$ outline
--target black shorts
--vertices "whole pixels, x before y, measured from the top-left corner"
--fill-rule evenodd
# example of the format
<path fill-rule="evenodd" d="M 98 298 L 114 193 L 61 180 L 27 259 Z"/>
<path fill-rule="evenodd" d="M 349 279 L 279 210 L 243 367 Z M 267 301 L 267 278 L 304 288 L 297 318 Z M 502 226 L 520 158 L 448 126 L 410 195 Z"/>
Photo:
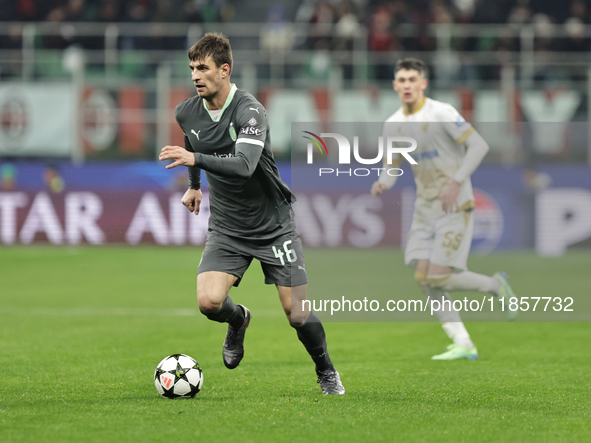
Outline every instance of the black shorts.
<path fill-rule="evenodd" d="M 265 277 L 265 283 L 289 287 L 293 287 L 308 283 L 301 240 L 299 232 L 295 229 L 275 238 L 264 240 L 247 240 L 234 237 L 215 231 L 209 230 L 203 254 L 198 269 L 198 274 L 210 271 L 224 272 L 239 277 L 233 286 L 238 286 L 245 272 L 254 258 L 260 261 Z"/>

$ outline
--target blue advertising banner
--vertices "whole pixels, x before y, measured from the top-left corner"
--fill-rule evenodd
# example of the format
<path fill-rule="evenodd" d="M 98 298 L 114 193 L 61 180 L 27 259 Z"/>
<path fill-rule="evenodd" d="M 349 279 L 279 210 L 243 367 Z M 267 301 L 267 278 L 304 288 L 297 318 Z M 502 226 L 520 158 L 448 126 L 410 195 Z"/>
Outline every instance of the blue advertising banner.
<path fill-rule="evenodd" d="M 192 220 L 190 213 L 184 214 L 180 199 L 187 186 L 187 172 L 180 168 L 170 171 L 159 162 L 93 163 L 77 167 L 69 163 L 1 162 L 0 167 L 0 242 L 5 244 L 38 242 L 61 243 L 128 243 L 153 242 L 161 244 L 202 244 L 205 239 L 207 210 L 202 211 L 198 222 Z M 591 247 L 591 170 L 585 166 L 548 166 L 532 170 L 516 167 L 509 168 L 481 166 L 472 177 L 476 201 L 475 224 L 472 248 L 474 253 L 486 253 L 501 249 L 537 249 L 541 255 L 561 255 L 568 247 Z M 415 190 L 412 173 L 408 172 L 400 177 L 393 189 L 377 198 L 368 194 L 375 177 L 360 177 L 356 181 L 309 176 L 293 190 L 299 200 L 294 206 L 298 227 L 307 246 L 341 247 L 404 246 L 412 217 Z M 282 178 L 288 183 L 306 172 L 288 164 L 280 164 L 279 168 Z M 204 191 L 207 196 L 207 184 L 204 177 Z"/>

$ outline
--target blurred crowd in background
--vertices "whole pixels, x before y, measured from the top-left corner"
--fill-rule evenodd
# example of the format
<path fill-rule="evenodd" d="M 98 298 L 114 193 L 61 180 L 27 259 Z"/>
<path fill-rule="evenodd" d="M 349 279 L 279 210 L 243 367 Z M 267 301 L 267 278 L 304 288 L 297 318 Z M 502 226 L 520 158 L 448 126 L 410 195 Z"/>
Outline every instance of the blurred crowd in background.
<path fill-rule="evenodd" d="M 127 22 L 132 23 L 155 22 L 213 22 L 228 21 L 234 19 L 232 6 L 224 0 L 94 0 L 0 0 L 0 21 L 37 21 L 60 22 Z"/>
<path fill-rule="evenodd" d="M 183 66 L 177 70 L 187 84 L 186 51 L 204 32 L 221 29 L 229 35 L 239 67 L 237 77 L 254 91 L 269 91 L 279 87 L 300 91 L 315 86 L 354 91 L 371 85 L 372 90 L 390 90 L 394 65 L 400 57 L 416 56 L 425 60 L 433 91 L 459 89 L 461 105 L 471 113 L 476 107 L 474 93 L 480 91 L 503 91 L 509 104 L 523 91 L 544 90 L 545 110 L 568 108 L 561 119 L 575 121 L 588 120 L 589 53 L 591 41 L 587 28 L 590 22 L 591 0 L 256 0 L 0 0 L 0 80 L 70 79 L 74 59 L 85 68 L 84 75 L 97 85 L 107 78 L 109 87 L 96 111 L 86 113 L 90 127 L 103 125 L 120 109 L 157 110 L 158 101 L 154 83 L 141 84 L 142 90 L 127 90 L 129 80 L 155 79 L 160 66 Z M 138 140 L 137 151 L 123 149 L 115 154 L 119 141 L 105 143 L 106 148 L 96 150 L 95 157 L 143 155 L 152 159 L 152 147 L 144 149 L 144 140 Z M 1 113 L 3 126 L 25 127 L 19 107 Z M 129 122 L 119 115 L 130 126 L 129 134 L 145 133 L 134 129 L 133 124 L 144 124 L 144 115 L 129 114 Z M 508 119 L 525 120 L 521 107 L 512 104 Z M 522 154 L 531 164 L 534 150 L 525 142 Z M 329 109 L 328 100 L 316 98 L 321 113 Z M 156 127 L 158 113 L 148 114 L 150 128 Z M 556 106 L 554 98 L 564 91 L 570 91 L 560 103 Z M 2 170 L 2 180 L 13 175 L 10 170 Z M 578 158 L 587 158 L 587 150 L 579 149 Z M 465 35 L 452 35 L 449 30 L 467 31 Z M 48 183 L 59 184 L 49 172 Z M 287 113 L 294 112 L 290 103 Z"/>
<path fill-rule="evenodd" d="M 301 2 L 272 2 L 268 1 L 244 2 L 231 0 L 0 0 L 0 22 L 109 22 L 132 23 L 183 23 L 264 22 L 268 37 L 261 39 L 261 48 L 294 49 L 350 49 L 361 25 L 368 30 L 368 49 L 372 51 L 428 51 L 434 49 L 434 40 L 421 31 L 429 24 L 505 24 L 514 25 L 533 24 L 538 34 L 548 38 L 536 39 L 537 50 L 584 51 L 589 50 L 589 41 L 585 35 L 585 24 L 589 23 L 589 0 L 392 0 L 305 0 Z M 456 50 L 519 50 L 519 40 L 509 36 L 499 39 L 465 39 L 454 42 Z M 309 25 L 311 36 L 304 41 L 298 41 L 289 28 L 290 23 Z M 399 33 L 400 25 L 412 25 L 418 28 L 417 36 L 405 37 Z M 555 26 L 563 26 L 570 39 L 551 39 Z M 45 44 L 46 48 L 61 49 L 59 39 L 49 39 Z M 179 49 L 186 42 L 170 40 L 166 49 Z M 88 49 L 94 49 L 92 40 L 80 43 Z M 139 39 L 131 49 L 145 49 Z M 4 41 L 2 47 L 9 43 Z"/>

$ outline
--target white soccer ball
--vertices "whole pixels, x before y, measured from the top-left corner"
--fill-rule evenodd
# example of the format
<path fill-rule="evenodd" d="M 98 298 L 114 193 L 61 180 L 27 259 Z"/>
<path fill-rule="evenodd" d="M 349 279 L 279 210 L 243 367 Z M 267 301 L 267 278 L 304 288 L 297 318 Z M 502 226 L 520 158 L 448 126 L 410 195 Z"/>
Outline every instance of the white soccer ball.
<path fill-rule="evenodd" d="M 184 354 L 174 354 L 163 359 L 157 366 L 154 376 L 154 382 L 157 390 L 160 395 L 166 398 L 192 398 L 200 391 L 203 385 L 203 373 L 199 365 L 196 360 L 189 356 Z"/>

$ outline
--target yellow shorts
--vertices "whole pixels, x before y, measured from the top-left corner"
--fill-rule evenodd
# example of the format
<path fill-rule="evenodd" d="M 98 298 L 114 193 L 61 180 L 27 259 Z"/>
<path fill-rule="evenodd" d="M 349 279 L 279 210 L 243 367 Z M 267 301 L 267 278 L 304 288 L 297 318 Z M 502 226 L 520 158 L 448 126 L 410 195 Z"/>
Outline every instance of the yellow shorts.
<path fill-rule="evenodd" d="M 428 260 L 432 263 L 442 266 L 448 266 L 457 271 L 466 270 L 474 229 L 474 218 L 472 210 L 462 211 L 451 213 L 427 214 L 415 208 L 413 219 L 407 240 L 405 252 L 405 263 L 409 266 L 414 268 L 418 260 Z"/>

